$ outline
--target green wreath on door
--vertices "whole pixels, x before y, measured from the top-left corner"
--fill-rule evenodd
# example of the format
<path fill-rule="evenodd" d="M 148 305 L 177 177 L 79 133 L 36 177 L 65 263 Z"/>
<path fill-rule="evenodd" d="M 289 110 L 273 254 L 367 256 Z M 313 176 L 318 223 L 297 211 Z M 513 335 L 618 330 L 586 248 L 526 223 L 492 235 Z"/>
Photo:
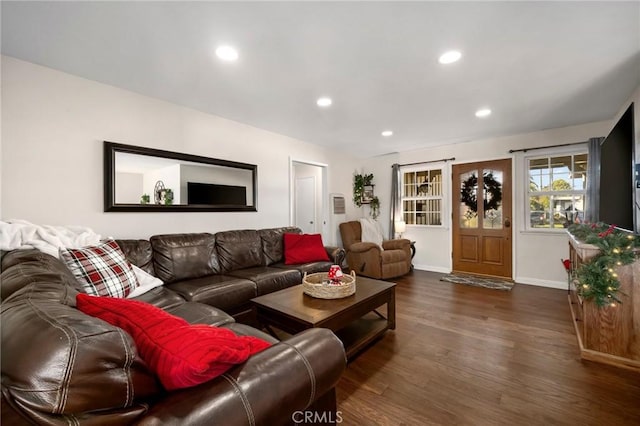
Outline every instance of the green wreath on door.
<path fill-rule="evenodd" d="M 489 196 L 484 197 L 483 204 L 484 211 L 497 210 L 501 203 L 502 199 L 502 184 L 495 179 L 494 174 L 490 172 L 483 174 L 483 185 L 485 193 Z M 477 214 L 477 195 L 478 177 L 474 174 L 473 174 L 462 183 L 461 196 L 461 201 L 468 209 Z"/>

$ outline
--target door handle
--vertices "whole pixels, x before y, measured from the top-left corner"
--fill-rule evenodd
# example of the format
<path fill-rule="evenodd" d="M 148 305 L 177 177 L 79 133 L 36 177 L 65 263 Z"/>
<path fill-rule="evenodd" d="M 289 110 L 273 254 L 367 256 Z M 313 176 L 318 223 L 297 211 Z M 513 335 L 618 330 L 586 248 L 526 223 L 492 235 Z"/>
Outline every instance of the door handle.
<path fill-rule="evenodd" d="M 509 218 L 505 218 L 504 223 L 505 228 L 510 228 L 511 224 L 510 220 Z"/>

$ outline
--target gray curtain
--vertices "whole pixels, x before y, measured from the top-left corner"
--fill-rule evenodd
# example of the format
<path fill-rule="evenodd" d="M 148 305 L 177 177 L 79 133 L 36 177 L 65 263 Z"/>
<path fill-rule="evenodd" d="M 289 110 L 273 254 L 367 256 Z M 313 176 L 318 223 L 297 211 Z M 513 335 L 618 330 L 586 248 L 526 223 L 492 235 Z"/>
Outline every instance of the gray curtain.
<path fill-rule="evenodd" d="M 600 180 L 601 145 L 604 141 L 604 137 L 599 137 L 597 138 L 590 138 L 588 142 L 588 154 L 587 179 L 585 215 L 585 220 L 588 222 L 597 222 L 599 219 L 599 202 Z"/>
<path fill-rule="evenodd" d="M 391 203 L 389 234 L 389 239 L 395 239 L 395 222 L 401 220 L 401 186 L 400 165 L 396 163 L 392 165 L 392 173 L 391 196 Z"/>

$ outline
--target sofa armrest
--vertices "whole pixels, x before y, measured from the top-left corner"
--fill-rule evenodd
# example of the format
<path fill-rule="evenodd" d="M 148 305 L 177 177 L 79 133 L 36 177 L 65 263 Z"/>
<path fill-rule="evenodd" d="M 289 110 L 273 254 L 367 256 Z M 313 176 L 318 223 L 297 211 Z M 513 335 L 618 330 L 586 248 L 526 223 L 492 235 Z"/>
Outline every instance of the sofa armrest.
<path fill-rule="evenodd" d="M 325 249 L 329 257 L 333 263 L 337 265 L 342 265 L 346 257 L 346 253 L 344 249 L 340 247 L 334 246 L 325 246 Z"/>
<path fill-rule="evenodd" d="M 353 244 L 349 247 L 349 251 L 356 253 L 364 253 L 372 249 L 376 250 L 379 257 L 381 251 L 380 246 L 374 243 L 368 242 L 359 242 Z"/>
<path fill-rule="evenodd" d="M 224 425 L 261 424 L 279 424 L 290 423 L 294 412 L 306 409 L 317 399 L 334 388 L 346 366 L 346 360 L 343 345 L 329 329 L 314 328 L 304 331 L 253 356 L 243 364 L 232 369 L 220 377 L 196 387 L 173 392 L 155 405 L 138 424 L 143 425 L 190 424 Z"/>
<path fill-rule="evenodd" d="M 387 240 L 383 241 L 383 248 L 386 250 L 394 250 L 396 249 L 409 250 L 410 248 L 411 243 L 409 239 L 395 239 L 393 240 Z"/>

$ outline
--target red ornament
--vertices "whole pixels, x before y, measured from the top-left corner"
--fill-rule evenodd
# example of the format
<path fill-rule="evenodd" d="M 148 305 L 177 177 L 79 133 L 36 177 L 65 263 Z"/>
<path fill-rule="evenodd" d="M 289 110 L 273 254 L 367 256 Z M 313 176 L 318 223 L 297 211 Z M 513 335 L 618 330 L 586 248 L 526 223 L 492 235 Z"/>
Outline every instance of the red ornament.
<path fill-rule="evenodd" d="M 340 284 L 342 280 L 343 274 L 343 273 L 339 265 L 332 265 L 329 270 L 328 275 L 328 277 L 332 284 Z"/>
<path fill-rule="evenodd" d="M 562 262 L 566 270 L 566 271 L 570 271 L 571 263 L 570 259 L 561 259 Z"/>

